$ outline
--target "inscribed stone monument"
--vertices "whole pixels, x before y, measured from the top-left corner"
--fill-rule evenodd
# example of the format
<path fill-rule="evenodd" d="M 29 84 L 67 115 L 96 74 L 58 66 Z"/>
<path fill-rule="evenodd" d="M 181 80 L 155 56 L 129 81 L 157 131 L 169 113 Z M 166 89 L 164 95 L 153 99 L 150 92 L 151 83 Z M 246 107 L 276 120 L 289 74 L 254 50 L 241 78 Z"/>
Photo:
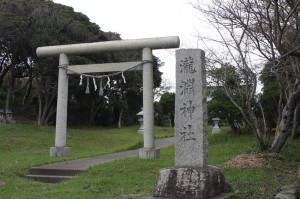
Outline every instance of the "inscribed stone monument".
<path fill-rule="evenodd" d="M 176 87 L 175 110 L 175 168 L 160 169 L 153 195 L 155 197 L 163 198 L 190 199 L 206 199 L 215 197 L 227 192 L 231 192 L 232 188 L 226 183 L 223 173 L 216 167 L 208 165 L 208 151 L 207 128 L 207 113 L 206 90 L 205 59 L 204 51 L 197 49 L 181 49 L 176 51 Z"/>
<path fill-rule="evenodd" d="M 205 64 L 204 52 L 198 49 L 193 50 L 189 49 L 183 49 L 176 51 L 176 61 L 177 65 L 176 70 L 176 89 L 177 91 L 175 101 L 175 130 L 176 134 L 175 151 L 175 167 L 206 167 L 208 159 L 207 158 L 208 151 L 207 138 L 207 116 L 206 93 L 206 87 Z"/>

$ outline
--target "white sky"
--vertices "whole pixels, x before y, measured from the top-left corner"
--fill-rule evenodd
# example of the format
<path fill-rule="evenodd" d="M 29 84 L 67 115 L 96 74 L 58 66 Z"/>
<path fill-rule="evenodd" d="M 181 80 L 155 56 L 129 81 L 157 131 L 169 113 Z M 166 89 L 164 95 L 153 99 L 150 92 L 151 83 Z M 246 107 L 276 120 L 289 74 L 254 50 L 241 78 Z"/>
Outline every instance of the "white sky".
<path fill-rule="evenodd" d="M 195 36 L 199 25 L 199 21 L 196 16 L 196 11 L 188 2 L 188 0 L 86 0 L 82 1 L 76 0 L 53 0 L 53 2 L 67 5 L 73 7 L 76 12 L 81 12 L 89 17 L 91 21 L 99 25 L 102 31 L 108 31 L 120 33 L 122 39 L 135 39 L 170 36 L 179 36 L 181 41 L 180 48 L 197 48 L 197 39 Z M 157 50 L 153 51 L 153 54 L 161 59 L 165 64 L 161 69 L 164 78 L 168 79 L 175 84 L 175 49 L 167 49 L 165 50 Z"/>

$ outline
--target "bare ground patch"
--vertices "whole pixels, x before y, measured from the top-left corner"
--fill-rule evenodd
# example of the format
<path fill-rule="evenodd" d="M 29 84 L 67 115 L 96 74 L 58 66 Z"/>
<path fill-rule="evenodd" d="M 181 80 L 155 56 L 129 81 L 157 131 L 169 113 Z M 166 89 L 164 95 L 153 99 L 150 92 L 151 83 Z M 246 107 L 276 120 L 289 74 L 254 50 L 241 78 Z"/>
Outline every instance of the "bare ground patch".
<path fill-rule="evenodd" d="M 225 163 L 224 164 L 225 167 L 238 168 L 249 168 L 258 167 L 269 166 L 271 160 L 282 159 L 282 157 L 280 155 L 272 153 L 265 153 L 267 154 L 261 153 L 250 153 L 248 154 L 242 154 L 235 157 L 229 160 Z"/>
<path fill-rule="evenodd" d="M 136 195 L 133 194 L 129 195 L 124 195 L 113 198 L 111 199 L 139 199 L 142 197 L 140 195 Z"/>
<path fill-rule="evenodd" d="M 5 182 L 0 182 L 0 186 L 4 186 L 8 183 Z"/>

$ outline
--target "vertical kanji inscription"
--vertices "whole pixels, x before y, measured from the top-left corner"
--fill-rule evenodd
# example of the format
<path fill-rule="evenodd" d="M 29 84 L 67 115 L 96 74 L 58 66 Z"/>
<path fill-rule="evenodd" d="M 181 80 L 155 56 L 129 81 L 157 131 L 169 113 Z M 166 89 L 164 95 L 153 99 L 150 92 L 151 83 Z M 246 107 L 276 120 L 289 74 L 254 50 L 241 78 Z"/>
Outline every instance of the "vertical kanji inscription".
<path fill-rule="evenodd" d="M 194 66 L 194 60 L 191 56 L 187 56 L 180 60 L 180 72 L 183 73 L 193 73 L 197 72 Z"/>
<path fill-rule="evenodd" d="M 175 113 L 175 129 L 176 133 L 175 152 L 175 165 L 178 167 L 203 167 L 207 166 L 207 122 L 206 99 L 206 85 L 204 61 L 204 52 L 198 49 L 181 49 L 176 51 L 176 90 Z"/>
<path fill-rule="evenodd" d="M 194 92 L 194 85 L 195 79 L 193 78 L 187 78 L 189 79 L 182 80 L 180 86 L 181 92 L 180 90 L 180 95 L 192 95 L 192 97 L 195 93 Z"/>

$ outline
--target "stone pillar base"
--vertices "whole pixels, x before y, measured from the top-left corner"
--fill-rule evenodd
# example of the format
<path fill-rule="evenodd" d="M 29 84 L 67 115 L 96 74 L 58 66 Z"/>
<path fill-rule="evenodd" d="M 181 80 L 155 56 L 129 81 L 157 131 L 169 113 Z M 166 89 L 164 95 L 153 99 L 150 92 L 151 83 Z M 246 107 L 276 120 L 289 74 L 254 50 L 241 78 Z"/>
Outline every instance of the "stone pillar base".
<path fill-rule="evenodd" d="M 142 159 L 159 159 L 160 157 L 160 149 L 146 148 L 140 148 L 139 151 L 139 157 Z"/>
<path fill-rule="evenodd" d="M 70 147 L 51 147 L 50 150 L 50 156 L 58 157 L 62 157 L 69 156 L 70 154 Z"/>
<path fill-rule="evenodd" d="M 220 134 L 221 133 L 221 129 L 218 127 L 213 127 L 212 132 L 212 134 Z"/>
<path fill-rule="evenodd" d="M 143 129 L 139 129 L 138 132 L 140 134 L 144 134 L 144 130 Z"/>
<path fill-rule="evenodd" d="M 206 167 L 208 168 L 181 168 L 161 169 L 159 172 L 153 195 L 154 197 L 165 198 L 171 198 L 182 199 L 191 198 L 198 199 L 196 198 L 206 199 L 213 198 L 224 193 L 234 192 L 230 185 L 225 182 L 224 175 L 219 168 L 211 166 Z"/>

